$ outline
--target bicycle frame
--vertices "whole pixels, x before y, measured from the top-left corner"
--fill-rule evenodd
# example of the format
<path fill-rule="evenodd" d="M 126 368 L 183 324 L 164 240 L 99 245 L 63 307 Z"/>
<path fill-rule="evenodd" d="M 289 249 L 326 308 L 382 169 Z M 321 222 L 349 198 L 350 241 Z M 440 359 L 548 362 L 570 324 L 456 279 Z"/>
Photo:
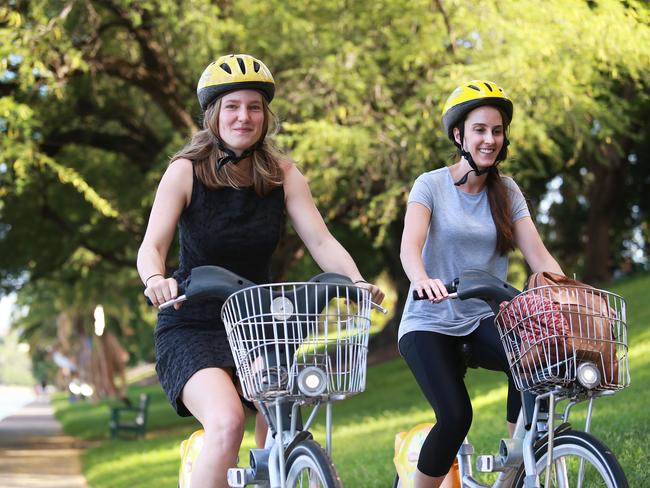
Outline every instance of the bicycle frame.
<path fill-rule="evenodd" d="M 285 401 L 278 399 L 272 402 L 262 401 L 257 405 L 269 426 L 264 449 L 250 449 L 250 466 L 243 468 L 233 468 L 228 470 L 228 483 L 233 488 L 246 486 L 255 483 L 261 486 L 279 487 L 284 488 L 286 482 L 285 453 L 291 450 L 291 447 L 307 438 L 311 438 L 311 434 L 308 430 L 313 423 L 318 412 L 323 402 L 319 400 L 315 402 L 307 420 L 303 425 L 302 421 L 301 402 L 297 401 Z M 331 402 L 324 402 L 326 407 L 326 452 L 331 456 L 332 442 Z"/>
<path fill-rule="evenodd" d="M 554 436 L 567 425 L 572 408 L 584 399 L 578 398 L 571 398 L 560 389 L 536 396 L 533 413 L 530 422 L 530 428 L 526 430 L 523 410 L 519 415 L 512 438 L 500 440 L 499 456 L 478 456 L 477 461 L 477 470 L 481 472 L 489 472 L 502 471 L 493 485 L 487 485 L 478 481 L 473 477 L 472 468 L 472 462 L 474 455 L 474 448 L 466 438 L 458 452 L 459 480 L 462 488 L 508 488 L 512 480 L 507 479 L 503 470 L 507 468 L 516 469 L 523 462 L 526 475 L 524 487 L 529 488 L 536 488 L 549 485 L 546 481 L 550 477 L 552 456 L 548 456 L 544 476 L 544 485 L 540 485 L 540 477 L 541 473 L 537 472 L 535 457 L 535 445 L 543 437 L 548 436 L 548 450 L 552 452 Z M 589 394 L 584 432 L 589 433 L 592 419 L 594 402 L 596 398 L 613 395 L 616 391 L 600 391 Z M 565 400 L 570 400 L 561 414 L 556 413 L 558 404 Z M 559 417 L 560 425 L 556 427 L 556 421 Z"/>
<path fill-rule="evenodd" d="M 316 447 L 318 454 L 312 453 L 306 456 L 321 467 L 320 475 L 334 470 L 331 460 L 331 403 L 364 390 L 371 303 L 369 292 L 356 287 L 346 279 L 333 282 L 331 277 L 321 282 L 291 283 L 252 286 L 231 295 L 222 306 L 222 316 L 244 396 L 257 402 L 269 426 L 266 449 L 251 451 L 251 467 L 228 470 L 228 481 L 234 488 L 257 482 L 270 482 L 272 487 L 285 487 L 301 471 L 292 464 L 302 456 L 301 451 L 310 445 L 312 437 L 308 430 L 322 404 L 326 404 L 326 450 Z M 302 425 L 300 405 L 314 405 L 306 424 Z"/>
<path fill-rule="evenodd" d="M 365 389 L 367 350 L 371 308 L 384 309 L 371 301 L 370 292 L 353 284 L 347 277 L 331 273 L 324 273 L 314 277 L 308 282 L 255 285 L 227 270 L 214 266 L 193 268 L 189 279 L 183 284 L 184 294 L 161 305 L 161 310 L 187 299 L 223 299 L 221 314 L 244 398 L 255 402 L 267 421 L 269 429 L 264 448 L 250 450 L 250 467 L 228 469 L 228 483 L 233 487 L 242 487 L 252 483 L 266 487 L 283 488 L 305 472 L 316 472 L 327 486 L 339 486 L 331 458 L 332 426 L 331 402 L 344 399 Z M 180 446 L 182 461 L 180 479 L 189 481 L 193 462 L 200 451 L 203 440 L 202 431 L 198 431 Z M 308 430 L 323 403 L 326 407 L 326 451 L 313 441 Z M 303 426 L 300 408 L 303 404 L 314 406 L 307 421 Z"/>

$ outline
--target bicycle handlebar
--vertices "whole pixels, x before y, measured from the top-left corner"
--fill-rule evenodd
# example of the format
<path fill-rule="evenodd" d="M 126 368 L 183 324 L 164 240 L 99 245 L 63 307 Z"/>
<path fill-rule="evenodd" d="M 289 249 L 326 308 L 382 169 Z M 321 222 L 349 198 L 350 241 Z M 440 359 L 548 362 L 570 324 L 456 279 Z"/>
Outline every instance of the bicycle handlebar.
<path fill-rule="evenodd" d="M 499 304 L 504 301 L 510 301 L 521 292 L 509 284 L 490 274 L 484 271 L 475 269 L 467 269 L 461 272 L 460 276 L 444 286 L 450 294 L 449 298 L 458 298 L 462 300 L 473 298 L 481 299 L 487 303 L 495 314 L 499 312 Z M 413 300 L 419 300 L 428 299 L 428 297 L 418 297 L 416 289 L 413 292 Z"/>
<path fill-rule="evenodd" d="M 179 290 L 182 294 L 176 298 L 168 301 L 160 305 L 158 309 L 163 310 L 172 306 L 177 303 L 189 300 L 196 300 L 215 299 L 224 301 L 233 294 L 244 289 L 257 286 L 256 284 L 222 267 L 206 265 L 193 268 L 188 278 L 183 282 L 179 284 Z M 357 288 L 348 277 L 335 273 L 322 273 L 311 278 L 309 283 L 322 283 L 327 285 Z M 322 303 L 331 286 L 318 287 L 317 296 L 309 297 L 317 303 Z M 304 296 L 305 285 L 298 285 L 295 290 L 294 294 Z M 284 295 L 282 291 L 270 291 L 273 299 Z M 385 313 L 387 312 L 383 307 L 373 303 L 373 307 Z M 352 299 L 354 294 L 349 294 Z M 151 303 L 147 297 L 147 303 Z"/>
<path fill-rule="evenodd" d="M 459 281 L 459 278 L 455 278 L 455 279 L 448 283 L 444 284 L 444 286 L 449 294 L 451 295 L 456 293 Z M 422 300 L 428 300 L 427 295 L 423 293 L 423 296 L 419 297 L 417 290 L 413 290 L 412 294 L 413 300 L 417 301 Z M 456 298 L 453 296 L 449 298 Z"/>

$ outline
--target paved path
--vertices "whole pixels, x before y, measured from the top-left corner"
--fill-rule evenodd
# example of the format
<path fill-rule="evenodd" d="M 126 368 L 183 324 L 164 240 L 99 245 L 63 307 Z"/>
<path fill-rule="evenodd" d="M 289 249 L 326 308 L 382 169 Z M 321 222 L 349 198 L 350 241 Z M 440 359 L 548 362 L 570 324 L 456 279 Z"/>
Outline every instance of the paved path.
<path fill-rule="evenodd" d="M 59 422 L 54 418 L 52 410 L 47 399 L 39 399 L 22 408 L 19 412 L 0 421 L 0 488 L 88 488 L 85 479 L 81 474 L 80 457 L 81 450 L 80 443 L 73 438 L 63 435 Z"/>

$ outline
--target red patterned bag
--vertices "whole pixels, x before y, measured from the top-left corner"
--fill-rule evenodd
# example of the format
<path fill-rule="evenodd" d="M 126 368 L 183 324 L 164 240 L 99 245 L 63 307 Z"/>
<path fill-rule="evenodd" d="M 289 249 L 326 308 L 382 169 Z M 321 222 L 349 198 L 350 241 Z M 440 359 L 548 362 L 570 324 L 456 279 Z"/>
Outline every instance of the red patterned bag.
<path fill-rule="evenodd" d="M 545 368 L 562 363 L 573 354 L 572 343 L 570 339 L 570 329 L 565 317 L 559 307 L 548 297 L 533 293 L 523 293 L 509 303 L 505 302 L 501 304 L 501 323 L 508 324 L 508 328 L 514 329 L 520 340 L 519 346 L 520 358 L 513 358 L 520 361 L 520 365 L 525 371 L 532 372 L 540 368 Z"/>

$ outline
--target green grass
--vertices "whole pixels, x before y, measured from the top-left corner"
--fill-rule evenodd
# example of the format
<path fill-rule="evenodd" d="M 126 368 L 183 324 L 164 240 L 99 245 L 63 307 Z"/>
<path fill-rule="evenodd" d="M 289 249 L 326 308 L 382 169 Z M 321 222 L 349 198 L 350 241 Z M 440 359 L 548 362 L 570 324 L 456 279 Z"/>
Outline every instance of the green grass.
<path fill-rule="evenodd" d="M 433 421 L 433 415 L 403 361 L 399 359 L 369 368 L 366 393 L 334 405 L 334 459 L 344 484 L 349 487 L 389 487 L 395 474 L 392 462 L 395 434 L 418 423 Z M 56 413 L 67 433 L 93 441 L 83 457 L 83 471 L 91 488 L 109 488 L 128 487 L 155 488 L 176 486 L 180 442 L 198 426 L 194 420 L 177 418 L 158 386 L 131 388 L 130 394 L 133 398 L 143 390 L 151 394 L 149 433 L 144 441 L 112 441 L 108 439 L 108 424 L 109 409 L 105 403 L 94 405 L 83 403 L 69 404 L 62 395 L 55 400 Z M 650 288 L 650 275 L 646 274 L 615 285 L 614 290 L 627 299 L 630 367 L 632 378 L 631 386 L 612 397 L 598 400 L 591 431 L 610 447 L 621 463 L 632 487 L 650 486 L 650 467 L 645 447 L 650 439 L 650 417 L 646 413 L 650 398 L 650 306 L 645 292 Z M 497 448 L 497 439 L 505 435 L 505 410 L 506 388 L 502 374 L 481 370 L 470 370 L 467 380 L 474 406 L 474 422 L 469 437 L 479 453 L 494 453 Z M 248 459 L 247 450 L 253 445 L 252 425 L 250 421 L 239 458 Z M 579 404 L 572 413 L 572 423 L 577 427 L 583 426 L 585 407 Z M 312 430 L 317 440 L 324 444 L 323 422 L 319 422 Z"/>

